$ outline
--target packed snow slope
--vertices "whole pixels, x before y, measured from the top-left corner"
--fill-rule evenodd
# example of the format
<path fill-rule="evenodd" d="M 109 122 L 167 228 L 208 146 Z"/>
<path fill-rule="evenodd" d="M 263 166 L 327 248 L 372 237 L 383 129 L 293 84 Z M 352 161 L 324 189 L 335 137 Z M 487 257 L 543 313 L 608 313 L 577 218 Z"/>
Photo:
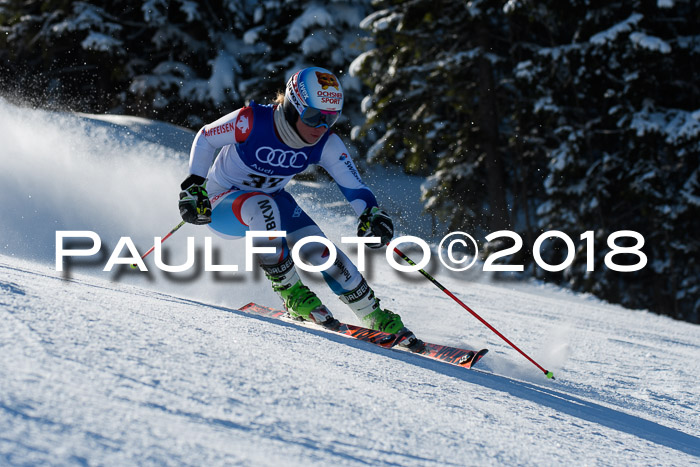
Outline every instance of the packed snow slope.
<path fill-rule="evenodd" d="M 0 179 L 6 195 L 0 215 L 0 465 L 54 464 L 281 465 L 700 465 L 699 327 L 645 312 L 628 310 L 556 288 L 526 281 L 497 282 L 480 272 L 451 275 L 431 263 L 430 272 L 500 331 L 558 377 L 552 381 L 418 274 L 397 273 L 380 254 L 370 256 L 367 276 L 385 305 L 401 312 L 406 323 L 425 341 L 490 350 L 477 369 L 470 371 L 316 330 L 245 314 L 236 309 L 249 301 L 280 306 L 261 274 L 245 273 L 239 242 L 214 241 L 219 263 L 240 265 L 240 273 L 185 273 L 139 272 L 122 266 L 109 273 L 101 271 L 120 236 L 131 236 L 142 252 L 179 222 L 176 204 L 179 182 L 184 176 L 191 132 L 139 119 L 50 113 L 13 106 L 0 99 Z M 354 233 L 354 218 L 337 189 L 324 183 L 298 182 L 289 188 L 333 240 Z M 382 170 L 365 176 L 399 220 L 400 233 L 428 236 L 431 220 L 417 217 L 418 181 Z M 99 233 L 105 248 L 96 258 L 76 259 L 64 273 L 54 270 L 55 230 L 90 230 Z M 188 235 L 201 247 L 209 230 L 188 225 L 167 241 L 170 264 L 182 261 Z M 306 273 L 307 281 L 342 321 L 357 322 L 320 280 Z"/>

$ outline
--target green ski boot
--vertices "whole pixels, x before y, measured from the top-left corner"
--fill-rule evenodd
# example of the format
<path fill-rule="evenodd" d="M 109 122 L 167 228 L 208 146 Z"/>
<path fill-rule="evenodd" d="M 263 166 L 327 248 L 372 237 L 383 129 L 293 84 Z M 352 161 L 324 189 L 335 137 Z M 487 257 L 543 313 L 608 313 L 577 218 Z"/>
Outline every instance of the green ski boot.
<path fill-rule="evenodd" d="M 285 287 L 280 287 L 273 284 L 273 288 L 283 300 L 285 307 L 291 316 L 296 319 L 306 320 L 310 320 L 310 312 L 315 309 L 323 306 L 321 300 L 306 286 L 299 280 L 291 286 Z"/>
<path fill-rule="evenodd" d="M 362 319 L 362 324 L 369 328 L 392 334 L 396 334 L 404 328 L 404 325 L 400 316 L 397 314 L 387 309 L 382 309 L 379 305 L 379 301 L 377 298 L 377 307 L 369 314 Z"/>
<path fill-rule="evenodd" d="M 364 327 L 396 335 L 396 343 L 401 346 L 405 347 L 414 352 L 420 352 L 425 348 L 425 344 L 413 334 L 414 333 L 405 327 L 400 316 L 392 311 L 381 308 L 379 299 L 375 297 L 373 290 L 368 286 L 367 282 L 363 279 L 360 285 L 355 289 L 349 292 L 339 296 L 340 300 L 347 304 L 361 321 Z"/>
<path fill-rule="evenodd" d="M 281 298 L 288 313 L 292 319 L 311 321 L 329 328 L 337 328 L 339 323 L 316 295 L 306 286 L 302 283 L 292 261 L 288 260 L 278 265 L 270 266 L 262 266 L 268 279 L 272 282 L 272 288 Z"/>

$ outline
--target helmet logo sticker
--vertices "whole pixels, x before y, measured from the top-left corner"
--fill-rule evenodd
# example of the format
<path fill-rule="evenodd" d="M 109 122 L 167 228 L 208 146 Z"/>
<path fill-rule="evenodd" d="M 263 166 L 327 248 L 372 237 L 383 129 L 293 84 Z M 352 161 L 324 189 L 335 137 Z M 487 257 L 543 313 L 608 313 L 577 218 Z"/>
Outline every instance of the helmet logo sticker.
<path fill-rule="evenodd" d="M 333 74 L 316 71 L 316 75 L 318 82 L 324 90 L 328 89 L 329 87 L 333 87 L 337 90 L 339 90 L 339 84 L 336 78 Z"/>
<path fill-rule="evenodd" d="M 305 100 L 309 98 L 309 93 L 307 90 L 306 85 L 304 82 L 300 82 L 298 88 L 299 86 L 299 91 L 302 98 L 303 99 Z"/>

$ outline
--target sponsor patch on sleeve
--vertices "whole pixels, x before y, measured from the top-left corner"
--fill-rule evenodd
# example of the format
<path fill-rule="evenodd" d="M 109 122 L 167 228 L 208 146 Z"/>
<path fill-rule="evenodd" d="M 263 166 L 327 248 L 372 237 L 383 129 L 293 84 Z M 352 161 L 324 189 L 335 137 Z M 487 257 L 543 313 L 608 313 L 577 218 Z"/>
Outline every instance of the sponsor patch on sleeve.
<path fill-rule="evenodd" d="M 248 107 L 243 107 L 240 111 L 236 120 L 235 125 L 235 138 L 238 143 L 241 143 L 245 141 L 249 135 L 252 129 L 253 123 L 253 112 L 252 108 Z"/>

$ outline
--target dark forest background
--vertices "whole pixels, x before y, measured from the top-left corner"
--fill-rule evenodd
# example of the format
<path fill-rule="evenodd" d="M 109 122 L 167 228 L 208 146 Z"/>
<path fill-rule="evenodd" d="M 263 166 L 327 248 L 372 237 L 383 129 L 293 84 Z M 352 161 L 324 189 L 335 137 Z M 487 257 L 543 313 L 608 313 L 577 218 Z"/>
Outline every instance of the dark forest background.
<path fill-rule="evenodd" d="M 483 235 L 505 229 L 517 232 L 525 244 L 517 254 L 504 258 L 506 263 L 522 264 L 531 275 L 634 308 L 644 308 L 696 323 L 700 318 L 700 6 L 697 0 L 386 1 L 230 1 L 220 0 L 62 1 L 0 1 L 0 91 L 7 98 L 49 108 L 134 115 L 166 121 L 194 129 L 251 101 L 270 102 L 294 70 L 313 64 L 337 72 L 346 90 L 346 107 L 339 128 L 365 163 L 396 164 L 408 173 L 423 176 L 425 210 L 445 221 L 449 228 Z M 645 242 L 641 250 L 649 261 L 639 272 L 615 272 L 605 265 L 609 234 L 623 230 L 639 231 Z M 558 229 L 571 237 L 575 245 L 573 264 L 561 272 L 548 272 L 534 263 L 533 245 L 542 232 Z M 551 264 L 562 263 L 568 252 L 562 240 L 548 239 L 540 247 L 543 260 Z M 616 264 L 636 264 L 637 254 L 623 253 L 612 258 Z M 483 257 L 509 246 L 501 240 L 485 244 Z M 635 238 L 617 239 L 619 247 L 635 248 Z"/>

